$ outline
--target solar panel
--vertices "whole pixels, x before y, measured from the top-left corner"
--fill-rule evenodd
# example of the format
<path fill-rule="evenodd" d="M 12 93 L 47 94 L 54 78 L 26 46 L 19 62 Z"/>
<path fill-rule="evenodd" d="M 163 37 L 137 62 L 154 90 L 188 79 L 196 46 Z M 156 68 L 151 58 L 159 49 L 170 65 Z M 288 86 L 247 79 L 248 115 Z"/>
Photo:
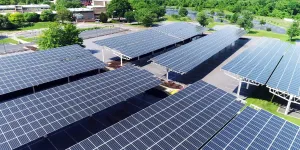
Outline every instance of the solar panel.
<path fill-rule="evenodd" d="M 160 55 L 151 59 L 155 63 L 168 68 L 172 71 L 183 74 L 188 72 L 202 63 L 217 53 L 231 44 L 237 40 L 247 32 L 244 31 L 237 28 L 229 27 L 209 35 L 202 38 L 189 43 L 169 52 Z"/>
<path fill-rule="evenodd" d="M 107 39 L 96 41 L 95 43 L 101 46 L 105 46 L 115 50 L 130 58 L 134 58 L 154 51 L 182 41 L 184 40 L 200 34 L 206 30 L 206 28 L 201 28 L 197 26 L 189 24 L 189 25 L 185 27 L 180 23 L 180 27 L 177 32 L 175 32 L 172 34 L 162 29 L 166 27 L 160 27 L 159 27 L 148 30 L 146 30 L 125 35 L 115 37 Z M 177 23 L 173 24 L 166 26 L 169 27 L 177 26 Z"/>
<path fill-rule="evenodd" d="M 290 44 L 281 41 L 276 39 L 265 38 L 261 38 L 263 39 L 256 40 L 251 43 L 256 43 L 256 45 L 249 48 L 242 53 L 227 64 L 221 69 L 223 69 L 234 74 L 238 75 L 256 82 L 264 85 L 267 81 L 276 67 L 278 63 L 287 49 L 290 45 Z"/>
<path fill-rule="evenodd" d="M 83 39 L 95 38 L 96 37 L 108 35 L 121 32 L 126 31 L 125 29 L 119 28 L 105 28 L 101 29 L 96 29 L 92 30 L 84 31 L 79 34 L 79 37 Z"/>
<path fill-rule="evenodd" d="M 85 57 L 69 61 L 62 61 L 35 66 L 17 70 L 13 70 L 8 72 L 0 73 L 0 95 L 8 93 L 27 88 L 31 87 L 52 81 L 64 78 L 78 74 L 105 67 L 106 65 L 95 57 L 91 56 L 87 56 L 89 57 Z"/>
<path fill-rule="evenodd" d="M 72 59 L 85 55 L 91 55 L 91 53 L 87 51 L 86 51 L 81 47 L 78 45 L 70 45 L 72 46 L 67 46 L 51 49 L 44 51 L 38 51 L 33 53 L 29 53 L 5 57 L 1 57 L 0 60 L 0 73 L 13 70 L 22 69 L 26 67 L 30 67 L 55 61 L 59 61 L 68 59 Z"/>
<path fill-rule="evenodd" d="M 300 148 L 300 131 L 299 127 L 287 121 L 269 113 L 263 110 L 257 111 L 249 107 L 247 107 L 244 111 L 235 118 L 209 142 L 202 148 L 206 150 L 213 149 L 211 150 L 225 149 L 277 149 L 281 150 L 290 149 L 295 149 L 295 150 Z"/>
<path fill-rule="evenodd" d="M 27 49 L 23 48 L 26 46 L 35 45 L 35 43 L 25 43 L 23 44 L 12 45 L 10 44 L 0 44 L 0 54 L 12 53 L 17 52 L 24 51 Z"/>
<path fill-rule="evenodd" d="M 175 23 L 168 25 L 161 26 L 153 28 L 151 29 L 161 32 L 170 36 L 177 37 L 183 39 L 187 39 L 193 37 L 197 35 L 199 35 L 199 33 L 202 33 L 208 29 L 195 25 L 191 24 L 192 23 L 182 22 L 177 22 L 179 23 Z"/>
<path fill-rule="evenodd" d="M 270 79 L 267 84 L 267 86 L 290 94 L 299 97 L 300 95 L 300 80 L 299 76 L 300 72 L 300 46 L 292 46 L 287 52 L 284 56 L 276 69 L 272 75 Z"/>
<path fill-rule="evenodd" d="M 160 84 L 160 81 L 154 77 L 152 73 L 130 66 L 126 66 L 119 69 L 101 74 L 86 78 L 67 84 L 53 88 L 30 95 L 16 99 L 0 104 L 0 127 L 1 131 L 0 136 L 0 147 L 3 149 L 13 149 L 25 144 L 38 138 L 45 136 L 50 133 L 84 118 L 118 103 L 152 88 Z"/>
<path fill-rule="evenodd" d="M 101 131 L 69 148 L 69 150 L 111 149 L 112 150 L 128 149 L 135 150 L 152 149 L 183 149 L 196 150 L 202 146 L 205 143 L 232 118 L 233 118 L 243 105 L 235 100 L 234 96 L 219 89 L 209 84 L 202 81 L 199 81 L 176 94 L 168 97 L 109 127 Z"/>

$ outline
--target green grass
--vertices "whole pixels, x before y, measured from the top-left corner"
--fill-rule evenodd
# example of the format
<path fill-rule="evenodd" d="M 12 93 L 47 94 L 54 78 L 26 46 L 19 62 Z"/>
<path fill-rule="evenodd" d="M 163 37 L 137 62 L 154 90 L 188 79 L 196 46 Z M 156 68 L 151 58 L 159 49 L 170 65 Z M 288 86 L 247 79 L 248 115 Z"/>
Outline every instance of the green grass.
<path fill-rule="evenodd" d="M 288 35 L 284 34 L 279 34 L 269 31 L 259 30 L 255 30 L 253 29 L 249 32 L 248 32 L 247 36 L 251 36 L 264 37 L 276 38 L 281 40 L 284 41 L 288 42 L 295 43 L 295 40 L 300 40 L 300 36 L 293 38 L 292 42 L 291 40 L 290 42 Z"/>
<path fill-rule="evenodd" d="M 10 38 L 6 38 L 4 39 L 0 39 L 0 44 L 18 44 L 18 41 L 16 41 Z"/>
<path fill-rule="evenodd" d="M 174 21 L 172 22 L 180 21 L 191 22 L 192 20 L 188 17 L 180 17 L 176 18 L 169 15 L 165 15 L 164 17 L 166 21 Z"/>
<path fill-rule="evenodd" d="M 253 93 L 246 101 L 247 101 L 247 103 L 246 105 L 248 106 L 252 104 L 261 108 L 279 117 L 289 121 L 295 124 L 300 125 L 300 119 L 285 115 L 281 113 L 277 112 L 278 109 L 280 105 L 286 105 L 286 101 L 274 96 L 270 93 L 269 92 L 268 88 L 264 87 L 258 87 Z"/>
<path fill-rule="evenodd" d="M 52 24 L 55 22 L 38 22 L 36 23 L 35 23 L 31 26 L 30 26 L 19 28 L 19 30 L 31 30 L 38 29 L 47 28 Z"/>
<path fill-rule="evenodd" d="M 33 42 L 38 38 L 36 37 L 30 38 L 26 38 L 22 36 L 17 38 L 19 38 L 19 39 L 29 42 Z"/>
<path fill-rule="evenodd" d="M 279 18 L 271 17 L 260 16 L 256 16 L 255 19 L 260 20 L 266 20 L 266 22 L 274 25 L 280 26 L 286 28 L 286 29 L 290 27 L 292 23 Z"/>
<path fill-rule="evenodd" d="M 224 23 L 218 22 L 212 22 L 210 23 L 209 23 L 207 27 L 210 28 L 212 28 L 217 25 L 226 25 Z"/>

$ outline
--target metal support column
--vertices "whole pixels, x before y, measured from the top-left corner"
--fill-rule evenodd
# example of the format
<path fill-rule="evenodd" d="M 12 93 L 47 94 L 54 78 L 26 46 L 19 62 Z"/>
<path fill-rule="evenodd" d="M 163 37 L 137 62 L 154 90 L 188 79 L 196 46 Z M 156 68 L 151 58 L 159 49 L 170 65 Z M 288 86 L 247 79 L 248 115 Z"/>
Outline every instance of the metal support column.
<path fill-rule="evenodd" d="M 102 61 L 105 62 L 104 49 L 103 47 L 101 51 L 102 51 Z"/>
<path fill-rule="evenodd" d="M 288 115 L 290 109 L 291 101 L 292 103 L 293 96 L 289 96 L 291 97 L 289 98 L 287 106 L 286 105 L 285 115 Z"/>
<path fill-rule="evenodd" d="M 249 87 L 249 83 L 247 83 L 247 86 L 246 88 L 248 91 Z"/>
<path fill-rule="evenodd" d="M 123 66 L 122 54 L 120 57 L 120 66 Z"/>
<path fill-rule="evenodd" d="M 169 69 L 167 69 L 166 78 L 167 81 L 169 81 Z"/>
<path fill-rule="evenodd" d="M 240 99 L 240 92 L 242 84 L 242 80 L 240 78 L 239 83 L 237 94 L 237 99 Z"/>

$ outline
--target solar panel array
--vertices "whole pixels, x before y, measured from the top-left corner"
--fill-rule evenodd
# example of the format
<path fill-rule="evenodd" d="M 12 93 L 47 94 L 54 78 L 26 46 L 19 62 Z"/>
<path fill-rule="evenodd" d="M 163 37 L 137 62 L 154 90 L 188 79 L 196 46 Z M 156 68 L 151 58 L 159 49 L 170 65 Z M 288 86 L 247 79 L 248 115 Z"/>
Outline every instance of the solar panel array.
<path fill-rule="evenodd" d="M 180 22 L 176 23 L 173 23 L 175 24 L 168 25 L 152 28 L 152 29 L 166 34 L 171 36 L 178 37 L 182 39 L 186 39 L 199 35 L 199 33 L 203 33 L 203 32 L 208 29 L 198 26 L 194 25 L 190 23 L 184 22 Z"/>
<path fill-rule="evenodd" d="M 77 45 L 73 46 L 69 46 L 42 52 L 30 53 L 26 54 L 0 58 L 0 94 L 5 94 L 16 91 L 31 87 L 52 81 L 60 79 L 85 72 L 105 67 L 105 64 L 94 57 L 90 53 Z"/>
<path fill-rule="evenodd" d="M 157 31 L 161 28 L 165 28 L 164 27 L 158 27 L 154 29 L 146 30 L 129 34 L 115 37 L 98 41 L 94 42 L 97 44 L 101 46 L 105 46 L 118 51 L 129 58 L 134 58 L 154 51 L 182 41 L 186 39 L 177 36 L 182 35 L 189 38 L 200 34 L 206 30 L 205 28 L 201 28 L 198 30 L 199 27 L 193 25 L 189 25 L 187 29 L 185 26 L 180 27 L 182 28 L 186 28 L 182 31 L 177 33 L 177 35 L 172 35 L 168 33 L 165 33 L 161 31 Z M 169 25 L 168 26 L 168 27 L 177 26 L 177 23 Z"/>
<path fill-rule="evenodd" d="M 119 28 L 104 28 L 102 29 L 97 29 L 84 31 L 79 34 L 79 37 L 83 39 L 95 38 L 96 37 L 108 35 L 121 32 L 126 31 L 125 29 Z"/>
<path fill-rule="evenodd" d="M 15 45 L 7 44 L 0 44 L 0 54 L 12 53 L 17 52 L 25 51 L 27 49 L 23 48 L 26 46 L 35 45 L 34 43 L 27 43 L 23 44 L 19 44 Z"/>
<path fill-rule="evenodd" d="M 69 150 L 80 150 L 103 149 L 119 150 L 122 149 L 140 150 L 149 149 L 182 149 L 197 150 L 228 122 L 230 121 L 243 106 L 242 104 L 236 101 L 234 96 L 214 87 L 211 85 L 202 81 L 199 81 L 176 94 L 168 97 L 113 125 L 101 131 L 69 148 Z"/>
<path fill-rule="evenodd" d="M 246 50 L 241 54 L 235 58 L 230 62 L 223 67 L 222 69 L 251 80 L 259 83 L 264 85 L 267 81 L 276 67 L 283 55 L 287 49 L 291 45 L 285 42 L 279 41 L 281 40 L 267 38 L 263 38 L 261 39 L 253 41 L 256 42 L 256 45 L 251 47 Z"/>
<path fill-rule="evenodd" d="M 203 149 L 206 150 L 237 149 L 237 150 L 246 149 L 256 149 L 261 150 L 266 149 L 289 150 L 287 149 L 296 150 L 300 150 L 300 130 L 299 126 L 297 126 L 285 120 L 273 115 L 270 113 L 263 110 L 257 111 L 253 109 L 248 107 L 232 121 L 211 140 Z"/>
<path fill-rule="evenodd" d="M 237 28 L 232 27 L 228 27 L 197 40 L 194 41 L 166 53 L 160 55 L 151 59 L 155 63 L 166 67 L 175 72 L 183 74 L 188 72 L 202 63 L 211 57 L 231 44 L 237 40 L 247 32 L 244 31 Z"/>
<path fill-rule="evenodd" d="M 274 88 L 298 97 L 300 96 L 300 75 L 299 77 L 300 71 L 300 46 L 292 46 L 287 52 L 272 75 L 270 79 L 267 84 L 268 87 Z"/>
<path fill-rule="evenodd" d="M 89 77 L 67 84 L 46 90 L 30 95 L 16 99 L 0 104 L 0 145 L 1 149 L 13 149 L 25 144 L 75 122 L 127 99 L 154 87 L 160 84 L 160 81 L 154 77 L 152 73 L 130 66 L 126 66 L 119 69 L 90 77 Z"/>

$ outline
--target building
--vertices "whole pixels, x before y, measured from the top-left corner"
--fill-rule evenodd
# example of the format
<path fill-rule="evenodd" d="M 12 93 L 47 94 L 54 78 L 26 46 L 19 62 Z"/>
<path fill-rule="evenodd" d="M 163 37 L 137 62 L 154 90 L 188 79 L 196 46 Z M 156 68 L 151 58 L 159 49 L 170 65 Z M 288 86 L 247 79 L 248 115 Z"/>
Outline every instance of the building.
<path fill-rule="evenodd" d="M 94 14 L 98 16 L 100 13 L 105 12 L 106 12 L 106 8 L 109 3 L 111 0 L 92 0 L 92 2 L 90 6 L 87 6 L 87 8 L 90 8 L 94 10 Z"/>
<path fill-rule="evenodd" d="M 0 13 L 2 14 L 18 12 L 22 13 L 29 12 L 41 12 L 41 11 L 50 9 L 50 6 L 45 4 L 40 4 L 42 5 L 0 5 Z"/>
<path fill-rule="evenodd" d="M 76 18 L 76 22 L 91 22 L 95 21 L 95 19 L 94 10 L 90 8 L 68 8 L 68 10 L 72 12 L 73 16 Z"/>

